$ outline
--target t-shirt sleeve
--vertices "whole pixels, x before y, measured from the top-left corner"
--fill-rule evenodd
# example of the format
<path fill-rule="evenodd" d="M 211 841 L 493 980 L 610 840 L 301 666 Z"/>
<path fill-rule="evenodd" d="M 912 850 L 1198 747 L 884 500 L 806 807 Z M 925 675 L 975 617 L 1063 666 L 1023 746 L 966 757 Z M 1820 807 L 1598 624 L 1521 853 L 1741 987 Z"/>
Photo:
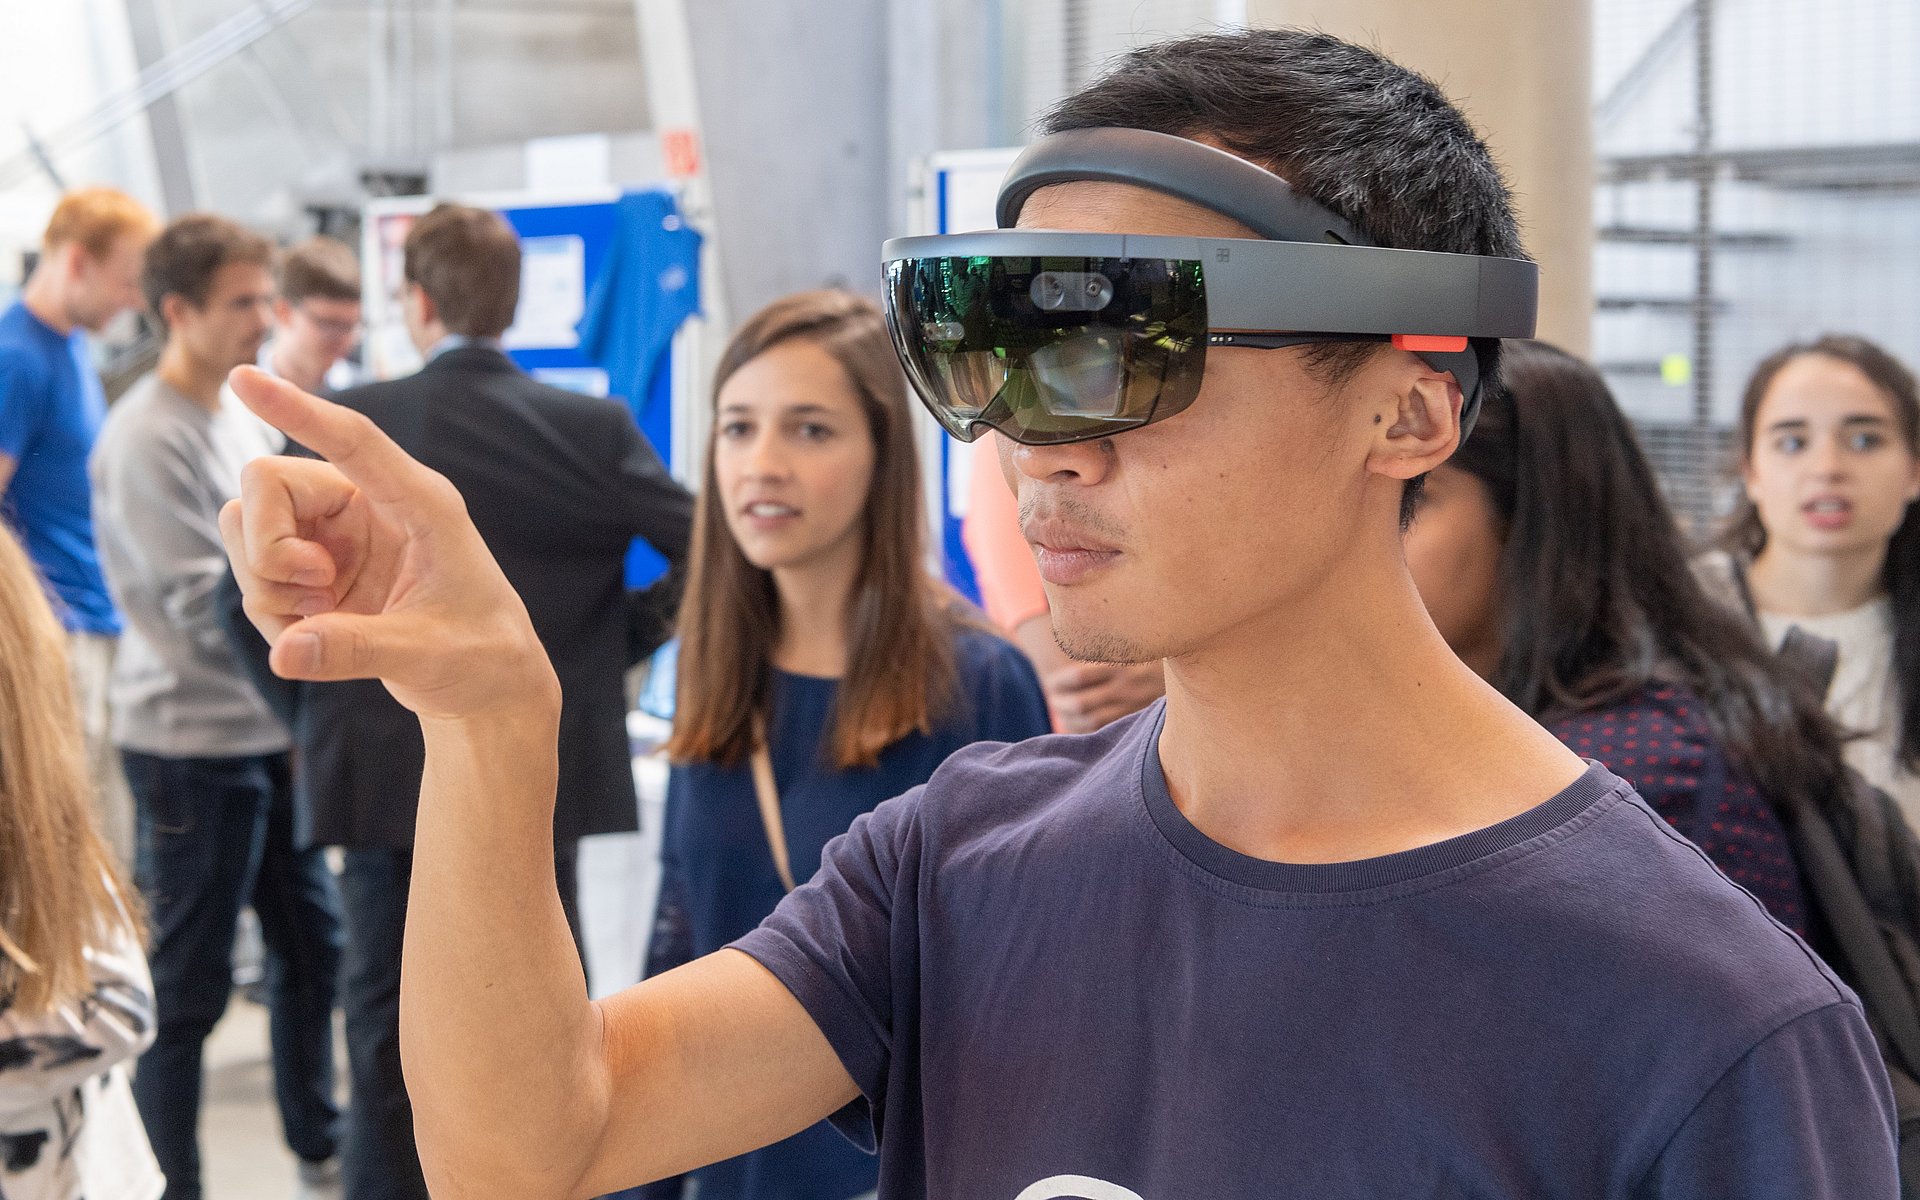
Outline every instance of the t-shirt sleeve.
<path fill-rule="evenodd" d="M 789 895 L 759 927 L 732 945 L 763 964 L 793 993 L 828 1040 L 862 1096 L 830 1119 L 857 1146 L 874 1151 L 883 1122 L 896 1002 L 911 1002 L 911 997 L 895 997 L 896 980 L 913 978 L 916 932 L 909 918 L 896 930 L 894 916 L 899 899 L 915 894 L 920 858 L 920 808 L 925 787 L 919 787 L 856 818 L 847 832 L 826 844 L 819 873 Z"/>
<path fill-rule="evenodd" d="M 47 399 L 46 390 L 17 356 L 0 349 L 0 452 L 17 464 L 44 420 Z"/>
<path fill-rule="evenodd" d="M 623 519 L 634 535 L 643 538 L 672 564 L 684 563 L 690 547 L 693 499 L 673 478 L 628 411 L 622 405 L 610 419 L 614 460 L 615 486 Z"/>
<path fill-rule="evenodd" d="M 0 1000 L 0 1122 L 72 1091 L 85 1079 L 100 1074 L 117 1063 L 133 1059 L 153 1043 L 156 1028 L 152 981 L 138 940 L 129 924 L 114 924 L 97 943 L 82 949 L 92 985 L 86 996 L 61 1003 L 42 1013 L 27 1017 Z"/>
<path fill-rule="evenodd" d="M 1010 632 L 1021 624 L 1049 611 L 1044 585 L 1020 528 L 1016 500 L 1002 478 L 996 448 L 998 433 L 980 438 L 974 445 L 968 494 L 968 510 L 962 526 L 962 538 L 972 562 L 984 609 L 995 623 Z"/>
<path fill-rule="evenodd" d="M 1674 1135 L 1636 1196 L 1643 1200 L 1675 1200 L 1725 1196 L 1753 1200 L 1895 1200 L 1898 1195 L 1894 1107 L 1890 1086 L 1865 1020 L 1851 1003 L 1837 1002 L 1791 1020 L 1753 1048 L 1718 1080 Z"/>

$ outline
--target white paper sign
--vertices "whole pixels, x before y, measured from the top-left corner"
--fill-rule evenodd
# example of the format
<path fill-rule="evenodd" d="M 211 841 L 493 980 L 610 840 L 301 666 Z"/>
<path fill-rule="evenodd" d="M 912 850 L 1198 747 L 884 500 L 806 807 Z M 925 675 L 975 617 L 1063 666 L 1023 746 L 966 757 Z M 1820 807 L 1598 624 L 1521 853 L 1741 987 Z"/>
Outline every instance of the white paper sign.
<path fill-rule="evenodd" d="M 504 334 L 505 347 L 517 350 L 570 349 L 579 345 L 575 327 L 583 316 L 586 295 L 584 240 L 576 234 L 523 238 L 521 291 L 514 323 Z"/>

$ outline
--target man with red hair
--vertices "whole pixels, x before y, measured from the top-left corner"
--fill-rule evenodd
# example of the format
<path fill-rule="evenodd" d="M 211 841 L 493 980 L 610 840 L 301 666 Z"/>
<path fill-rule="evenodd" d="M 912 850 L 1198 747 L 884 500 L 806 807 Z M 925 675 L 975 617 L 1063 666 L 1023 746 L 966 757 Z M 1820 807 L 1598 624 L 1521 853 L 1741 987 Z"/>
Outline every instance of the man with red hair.
<path fill-rule="evenodd" d="M 97 333 L 120 314 L 143 304 L 139 280 L 145 249 L 160 227 L 154 215 L 133 198 L 108 187 L 70 191 L 57 205 L 44 235 L 41 255 L 18 300 L 0 315 L 0 507 L 48 584 L 67 630 L 92 779 L 104 831 L 123 865 L 132 862 L 132 804 L 107 732 L 109 721 L 106 684 L 121 623 L 102 578 L 94 542 L 87 463 L 107 407 L 100 380 L 91 362 L 86 333 Z"/>

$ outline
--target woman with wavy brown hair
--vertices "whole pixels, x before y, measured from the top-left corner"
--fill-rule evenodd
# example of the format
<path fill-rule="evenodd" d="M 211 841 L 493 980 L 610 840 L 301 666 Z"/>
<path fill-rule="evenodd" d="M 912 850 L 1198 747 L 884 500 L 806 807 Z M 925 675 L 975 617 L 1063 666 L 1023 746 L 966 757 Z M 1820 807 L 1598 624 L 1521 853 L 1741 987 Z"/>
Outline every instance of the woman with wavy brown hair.
<path fill-rule="evenodd" d="M 823 290 L 788 296 L 756 314 L 737 332 L 718 364 L 714 424 L 696 516 L 687 595 L 680 617 L 676 701 L 664 846 L 663 918 L 656 930 L 649 973 L 719 949 L 757 926 L 793 886 L 813 876 L 826 843 L 879 803 L 924 782 L 950 753 L 974 741 L 1015 741 L 1049 731 L 1048 713 L 1036 676 L 1024 657 L 927 570 L 922 499 L 908 395 L 881 313 L 872 303 L 844 291 Z M 766 1148 L 697 1172 L 701 1200 L 842 1200 L 874 1189 L 877 1163 L 823 1123 Z"/>
<path fill-rule="evenodd" d="M 0 526 L 0 1194 L 15 1200 L 153 1200 L 164 1188 L 128 1088 L 125 1064 L 153 1041 L 153 992 L 126 886 L 96 823 L 66 653 L 66 638 L 30 562 L 12 532 Z"/>
<path fill-rule="evenodd" d="M 1501 385 L 1488 391 L 1474 435 L 1432 476 L 1406 540 L 1409 566 L 1436 625 L 1460 658 L 1578 753 L 1602 762 L 1632 784 L 1648 805 L 1765 905 L 1774 918 L 1807 937 L 1819 934 L 1779 810 L 1790 796 L 1829 797 L 1844 786 L 1838 738 L 1814 699 L 1793 688 L 1750 628 L 1707 595 L 1688 567 L 1685 543 L 1629 423 L 1597 369 L 1544 342 L 1508 342 L 1503 350 Z"/>
<path fill-rule="evenodd" d="M 1920 385 L 1911 371 L 1883 348 L 1858 336 L 1830 334 L 1776 350 L 1756 367 L 1745 388 L 1737 432 L 1743 495 L 1716 552 L 1702 558 L 1700 572 L 1727 604 L 1744 613 L 1776 647 L 1793 627 L 1833 642 L 1839 655 L 1826 698 L 1827 710 L 1852 737 L 1844 749 L 1848 763 L 1898 802 L 1910 822 L 1920 827 L 1920 503 Z"/>

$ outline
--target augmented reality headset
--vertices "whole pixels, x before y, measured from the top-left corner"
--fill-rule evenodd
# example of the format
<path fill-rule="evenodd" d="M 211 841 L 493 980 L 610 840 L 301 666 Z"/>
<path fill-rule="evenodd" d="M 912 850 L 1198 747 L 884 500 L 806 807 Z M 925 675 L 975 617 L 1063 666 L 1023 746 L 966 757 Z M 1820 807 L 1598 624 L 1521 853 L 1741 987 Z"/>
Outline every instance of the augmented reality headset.
<path fill-rule="evenodd" d="M 970 443 L 987 427 L 1028 445 L 1058 444 L 1105 437 L 1171 417 L 1191 406 L 1199 391 L 1209 347 L 1275 348 L 1327 342 L 1388 342 L 1453 375 L 1463 391 L 1462 438 L 1471 427 L 1479 406 L 1481 363 L 1469 340 L 1532 336 L 1537 302 L 1537 266 L 1527 260 L 1377 247 L 1348 221 L 1292 190 L 1284 179 L 1236 156 L 1190 140 L 1142 130 L 1103 128 L 1058 133 L 1036 142 L 1016 160 L 999 192 L 996 231 L 889 240 L 884 246 L 887 321 L 905 370 L 923 401 L 949 433 Z M 1049 184 L 1088 180 L 1126 183 L 1177 196 L 1240 222 L 1260 239 L 1011 230 L 1027 198 Z"/>

